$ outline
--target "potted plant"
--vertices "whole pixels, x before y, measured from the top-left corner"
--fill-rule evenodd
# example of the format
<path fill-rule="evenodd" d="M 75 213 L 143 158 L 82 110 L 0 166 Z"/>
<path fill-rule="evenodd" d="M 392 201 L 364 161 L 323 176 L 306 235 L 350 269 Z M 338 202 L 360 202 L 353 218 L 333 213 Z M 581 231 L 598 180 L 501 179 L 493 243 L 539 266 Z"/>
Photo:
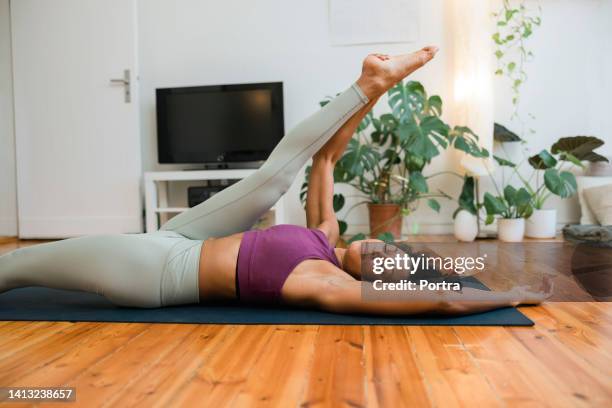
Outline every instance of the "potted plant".
<path fill-rule="evenodd" d="M 476 194 L 475 179 L 470 176 L 464 176 L 464 182 L 462 190 L 458 199 L 459 206 L 453 214 L 454 222 L 454 235 L 459 241 L 468 242 L 472 242 L 477 236 L 479 231 L 478 218 L 478 211 L 481 206 L 477 201 Z"/>
<path fill-rule="evenodd" d="M 485 193 L 483 204 L 487 214 L 486 221 L 487 225 L 493 223 L 496 216 L 500 216 L 498 223 L 498 238 L 503 241 L 508 242 L 519 242 L 523 240 L 525 228 L 525 218 L 527 218 L 532 214 L 531 196 L 527 190 L 523 187 L 517 189 L 511 185 L 507 185 L 501 194 L 497 188 L 498 194 L 494 195 L 488 192 Z"/>
<path fill-rule="evenodd" d="M 590 136 L 575 136 L 561 138 L 551 146 L 550 151 L 544 150 L 530 157 L 528 161 L 534 171 L 529 180 L 522 179 L 525 187 L 530 193 L 534 210 L 532 214 L 527 221 L 526 228 L 526 236 L 534 238 L 553 238 L 556 234 L 556 209 L 548 209 L 544 208 L 546 202 L 553 194 L 562 198 L 569 198 L 577 192 L 577 186 L 574 174 L 569 171 L 572 167 L 584 168 L 582 161 L 596 162 L 608 160 L 604 157 L 593 151 L 604 144 L 603 140 Z M 535 177 L 535 186 L 531 187 L 531 181 Z"/>
<path fill-rule="evenodd" d="M 334 172 L 334 182 L 347 184 L 359 190 L 362 201 L 356 203 L 349 211 L 361 204 L 368 204 L 370 227 L 370 236 L 387 239 L 401 236 L 402 218 L 415 210 L 421 200 L 425 199 L 432 210 L 439 212 L 440 206 L 438 198 L 452 198 L 442 191 L 430 191 L 428 184 L 428 179 L 449 173 L 461 176 L 451 172 L 442 172 L 430 175 L 424 173 L 425 168 L 440 152 L 450 146 L 477 157 L 487 157 L 489 153 L 477 145 L 477 137 L 469 128 L 456 126 L 452 128 L 441 120 L 442 102 L 440 96 L 428 96 L 422 84 L 415 81 L 401 82 L 388 91 L 388 101 L 391 112 L 376 117 L 370 112 L 363 120 L 341 159 L 337 163 Z M 345 196 L 337 193 L 334 197 L 334 210 L 339 211 L 345 206 Z M 345 221 L 339 220 L 341 235 L 346 231 L 347 225 Z M 302 187 L 302 200 L 305 196 L 307 180 Z M 358 234 L 350 240 L 366 238 L 363 234 Z"/>

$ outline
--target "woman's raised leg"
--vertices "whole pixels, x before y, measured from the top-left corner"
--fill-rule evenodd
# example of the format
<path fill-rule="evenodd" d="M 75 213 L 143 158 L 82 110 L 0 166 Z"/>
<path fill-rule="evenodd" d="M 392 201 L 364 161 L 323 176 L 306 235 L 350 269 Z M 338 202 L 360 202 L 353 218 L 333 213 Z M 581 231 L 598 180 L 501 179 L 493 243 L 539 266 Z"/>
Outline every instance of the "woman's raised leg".
<path fill-rule="evenodd" d="M 437 50 L 431 46 L 414 53 L 383 59 L 373 55 L 368 56 L 364 62 L 361 76 L 351 87 L 339 95 L 323 108 L 299 124 L 284 137 L 271 154 L 266 162 L 253 174 L 219 193 L 203 203 L 173 218 L 162 226 L 162 230 L 174 231 L 192 239 L 206 239 L 210 237 L 229 235 L 247 230 L 288 190 L 299 171 L 306 163 L 345 123 L 371 100 L 377 98 L 396 83 L 431 59 Z"/>

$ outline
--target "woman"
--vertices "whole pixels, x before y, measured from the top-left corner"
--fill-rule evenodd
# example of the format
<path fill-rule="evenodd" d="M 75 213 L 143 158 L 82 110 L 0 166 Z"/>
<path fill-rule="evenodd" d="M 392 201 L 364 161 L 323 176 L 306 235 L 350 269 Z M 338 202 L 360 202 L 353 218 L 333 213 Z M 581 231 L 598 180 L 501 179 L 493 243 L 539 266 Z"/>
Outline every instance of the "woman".
<path fill-rule="evenodd" d="M 360 243 L 353 243 L 347 250 L 334 248 L 339 236 L 338 226 L 332 206 L 333 188 L 333 168 L 362 119 L 387 90 L 433 58 L 437 51 L 436 47 L 427 47 L 417 52 L 393 57 L 378 54 L 365 57 L 361 75 L 353 85 L 320 110 L 299 124 L 283 138 L 259 170 L 203 203 L 171 219 L 157 233 L 145 234 L 82 237 L 20 249 L 0 257 L 0 292 L 23 286 L 34 286 L 87 291 L 100 294 L 119 305 L 149 308 L 192 303 L 237 299 L 244 302 L 283 303 L 296 306 L 317 308 L 333 312 L 391 314 L 471 312 L 515 304 L 516 293 L 495 294 L 469 289 L 456 293 L 414 294 L 409 301 L 377 302 L 362 300 L 360 274 Z M 299 171 L 312 156 L 313 160 L 306 206 L 308 228 L 286 225 L 273 227 L 263 231 L 247 231 L 263 213 L 268 210 L 288 189 Z M 537 296 L 520 296 L 523 301 L 537 301 Z M 464 296 L 471 291 L 468 302 Z"/>

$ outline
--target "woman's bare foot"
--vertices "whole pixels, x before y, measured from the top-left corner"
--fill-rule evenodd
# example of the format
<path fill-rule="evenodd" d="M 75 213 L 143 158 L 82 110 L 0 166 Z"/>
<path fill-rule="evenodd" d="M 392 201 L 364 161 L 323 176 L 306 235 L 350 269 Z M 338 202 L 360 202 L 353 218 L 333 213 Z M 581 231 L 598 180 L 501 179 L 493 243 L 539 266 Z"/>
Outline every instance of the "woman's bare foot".
<path fill-rule="evenodd" d="M 400 55 L 391 57 L 385 54 L 370 54 L 364 59 L 361 77 L 357 81 L 357 83 L 365 94 L 371 100 L 380 96 L 397 83 L 410 74 L 427 63 L 434 57 L 438 50 L 436 46 L 429 46 L 413 53 Z"/>

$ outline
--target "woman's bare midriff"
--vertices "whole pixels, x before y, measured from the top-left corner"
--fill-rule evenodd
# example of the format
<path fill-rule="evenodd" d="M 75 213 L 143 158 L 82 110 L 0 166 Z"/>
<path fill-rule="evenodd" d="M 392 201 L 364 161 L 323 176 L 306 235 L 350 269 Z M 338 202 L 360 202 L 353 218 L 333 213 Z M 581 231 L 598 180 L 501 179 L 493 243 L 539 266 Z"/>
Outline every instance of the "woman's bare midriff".
<path fill-rule="evenodd" d="M 217 238 L 211 238 L 204 241 L 200 257 L 199 274 L 199 292 L 200 302 L 212 300 L 231 300 L 236 299 L 236 268 L 239 249 L 243 234 L 239 233 L 225 237 Z"/>

